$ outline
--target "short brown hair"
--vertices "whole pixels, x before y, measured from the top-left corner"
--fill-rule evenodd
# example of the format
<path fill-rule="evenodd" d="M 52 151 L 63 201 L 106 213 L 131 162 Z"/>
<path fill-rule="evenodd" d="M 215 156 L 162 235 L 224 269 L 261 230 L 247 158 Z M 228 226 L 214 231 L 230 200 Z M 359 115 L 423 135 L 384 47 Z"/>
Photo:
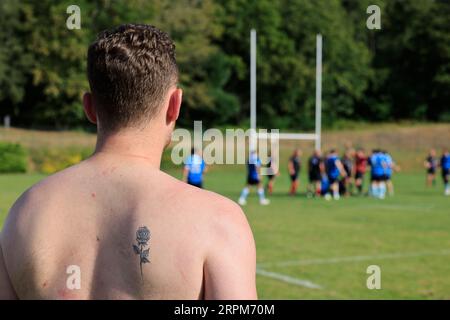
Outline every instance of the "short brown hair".
<path fill-rule="evenodd" d="M 126 127 L 143 125 L 158 113 L 162 101 L 169 88 L 178 82 L 178 70 L 175 55 L 175 46 L 169 35 L 153 26 L 140 24 L 126 24 L 99 34 L 95 42 L 90 45 L 88 52 L 88 62 L 87 70 L 89 82 L 103 131 L 113 131 Z"/>

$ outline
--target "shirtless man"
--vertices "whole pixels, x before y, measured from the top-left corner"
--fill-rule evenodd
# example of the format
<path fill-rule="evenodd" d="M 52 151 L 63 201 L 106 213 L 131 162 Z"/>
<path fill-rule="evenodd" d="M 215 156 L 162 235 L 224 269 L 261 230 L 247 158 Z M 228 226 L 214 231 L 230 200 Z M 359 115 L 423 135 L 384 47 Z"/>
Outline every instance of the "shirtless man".
<path fill-rule="evenodd" d="M 86 93 L 83 100 L 85 112 L 90 121 L 97 124 L 98 138 L 95 153 L 87 160 L 45 179 L 25 192 L 12 207 L 0 236 L 0 299 L 255 299 L 255 246 L 251 230 L 243 213 L 237 204 L 216 194 L 186 184 L 160 171 L 161 154 L 168 143 L 180 110 L 182 91 L 177 87 L 178 73 L 175 58 L 175 48 L 168 35 L 153 27 L 144 25 L 124 25 L 100 35 L 90 47 L 88 54 L 88 75 L 91 93 Z M 80 288 L 68 285 L 70 266 L 80 267 Z"/>

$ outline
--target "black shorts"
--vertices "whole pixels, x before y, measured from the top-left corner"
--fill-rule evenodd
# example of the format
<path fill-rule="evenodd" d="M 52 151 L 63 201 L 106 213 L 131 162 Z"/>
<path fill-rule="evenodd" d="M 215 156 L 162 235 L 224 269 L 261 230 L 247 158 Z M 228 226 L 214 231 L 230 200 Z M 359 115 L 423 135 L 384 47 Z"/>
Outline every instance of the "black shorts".
<path fill-rule="evenodd" d="M 339 177 L 336 177 L 328 176 L 328 180 L 330 185 L 331 185 L 339 181 Z"/>
<path fill-rule="evenodd" d="M 292 182 L 294 182 L 298 180 L 298 174 L 292 174 L 294 175 L 290 175 L 290 178 Z"/>
<path fill-rule="evenodd" d="M 386 176 L 384 175 L 378 175 L 372 174 L 371 177 L 371 181 L 375 182 L 379 182 L 386 181 Z"/>
<path fill-rule="evenodd" d="M 256 178 L 249 176 L 247 178 L 247 184 L 250 185 L 258 185 L 260 182 L 259 178 Z"/>
<path fill-rule="evenodd" d="M 432 174 L 433 176 L 436 172 L 436 168 L 431 167 L 433 168 L 428 168 L 427 170 L 427 174 Z"/>
<path fill-rule="evenodd" d="M 196 182 L 188 181 L 188 184 L 199 188 L 203 188 L 203 183 L 201 182 Z"/>
<path fill-rule="evenodd" d="M 445 183 L 448 183 L 449 181 L 450 169 L 442 169 L 442 177 Z"/>
<path fill-rule="evenodd" d="M 346 177 L 349 178 L 351 177 L 351 169 L 349 168 L 343 168 L 345 169 Z"/>
<path fill-rule="evenodd" d="M 356 172 L 355 175 L 355 179 L 363 179 L 364 175 L 364 173 L 362 172 Z"/>
<path fill-rule="evenodd" d="M 311 171 L 313 172 L 309 172 L 309 180 L 312 184 L 312 182 L 316 182 L 321 181 L 321 176 L 320 172 L 319 172 Z"/>
<path fill-rule="evenodd" d="M 268 180 L 270 181 L 274 179 L 275 177 L 275 175 L 267 175 Z"/>

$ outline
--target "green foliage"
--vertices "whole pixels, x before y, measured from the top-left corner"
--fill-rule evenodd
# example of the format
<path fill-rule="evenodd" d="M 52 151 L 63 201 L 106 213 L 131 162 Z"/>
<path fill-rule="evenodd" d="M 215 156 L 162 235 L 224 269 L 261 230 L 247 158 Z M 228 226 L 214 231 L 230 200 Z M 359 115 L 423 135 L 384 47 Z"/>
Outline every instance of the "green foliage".
<path fill-rule="evenodd" d="M 76 164 L 87 158 L 91 155 L 92 151 L 90 148 L 71 147 L 61 148 L 44 148 L 34 149 L 30 150 L 30 156 L 34 167 L 34 171 L 47 174 L 51 174 L 64 169 L 68 167 Z"/>
<path fill-rule="evenodd" d="M 26 70 L 31 67 L 32 57 L 28 52 L 24 52 L 22 40 L 24 35 L 19 17 L 20 10 L 18 2 L 13 0 L 5 0 L 0 2 L 0 95 L 0 104 L 4 112 L 13 115 L 18 115 L 18 103 L 23 100 L 25 93 L 25 85 L 27 80 L 26 75 Z"/>
<path fill-rule="evenodd" d="M 99 31 L 123 23 L 139 22 L 153 24 L 170 33 L 177 46 L 177 57 L 181 72 L 180 85 L 184 90 L 184 101 L 179 125 L 192 127 L 192 120 L 202 119 L 206 126 L 247 123 L 249 111 L 249 33 L 252 27 L 258 30 L 258 122 L 260 126 L 299 129 L 310 129 L 314 126 L 315 80 L 315 35 L 320 32 L 324 38 L 323 95 L 324 124 L 332 126 L 338 119 L 374 121 L 388 121 L 406 119 L 448 121 L 450 94 L 450 31 L 449 27 L 450 3 L 445 0 L 376 0 L 151 0 L 78 0 L 77 4 L 81 10 L 81 30 L 66 29 L 67 7 L 73 3 L 69 0 L 55 1 L 50 0 L 26 1 L 2 0 L 0 5 L 0 115 L 13 115 L 13 124 L 32 127 L 41 126 L 61 128 L 87 126 L 82 109 L 82 93 L 89 89 L 85 73 L 87 48 Z M 381 7 L 382 30 L 370 30 L 366 29 L 367 7 L 374 3 Z"/>
<path fill-rule="evenodd" d="M 0 173 L 22 173 L 27 171 L 27 160 L 28 162 L 27 154 L 24 148 L 19 144 L 10 143 L 4 142 L 0 142 Z"/>

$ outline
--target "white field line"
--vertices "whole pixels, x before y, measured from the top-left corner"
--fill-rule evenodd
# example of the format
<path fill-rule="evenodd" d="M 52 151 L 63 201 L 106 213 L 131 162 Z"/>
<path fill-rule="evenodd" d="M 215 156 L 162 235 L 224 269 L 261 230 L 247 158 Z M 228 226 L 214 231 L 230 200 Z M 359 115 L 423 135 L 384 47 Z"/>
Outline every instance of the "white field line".
<path fill-rule="evenodd" d="M 283 267 L 294 266 L 309 265 L 332 264 L 348 262 L 353 262 L 373 260 L 378 259 L 398 259 L 418 257 L 431 256 L 443 256 L 450 255 L 450 249 L 445 250 L 424 252 L 406 253 L 397 253 L 376 255 L 354 256 L 343 257 L 339 257 L 323 259 L 312 259 L 298 260 L 284 261 L 268 263 L 262 263 L 258 264 L 258 267 Z"/>
<path fill-rule="evenodd" d="M 260 268 L 257 268 L 256 273 L 259 275 L 278 280 L 286 283 L 304 287 L 311 289 L 322 289 L 322 287 L 308 280 L 305 280 L 296 278 L 286 275 L 278 273 L 267 271 Z"/>

